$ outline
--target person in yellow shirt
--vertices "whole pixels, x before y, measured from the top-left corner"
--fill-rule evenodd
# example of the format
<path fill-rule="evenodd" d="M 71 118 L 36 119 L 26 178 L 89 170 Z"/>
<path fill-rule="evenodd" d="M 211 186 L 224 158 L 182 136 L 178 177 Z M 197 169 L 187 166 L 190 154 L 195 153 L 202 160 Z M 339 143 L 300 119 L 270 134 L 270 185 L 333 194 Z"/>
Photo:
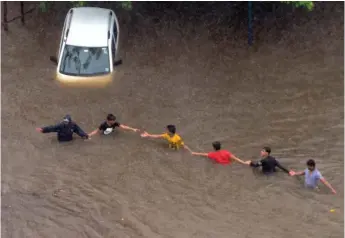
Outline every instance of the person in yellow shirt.
<path fill-rule="evenodd" d="M 174 125 L 167 125 L 166 128 L 167 129 L 166 133 L 160 134 L 149 134 L 148 132 L 144 131 L 141 135 L 141 137 L 156 138 L 161 138 L 167 140 L 169 144 L 169 148 L 177 150 L 181 148 L 182 147 L 188 150 L 190 149 L 184 144 L 184 143 L 182 139 L 176 132 L 176 126 Z"/>

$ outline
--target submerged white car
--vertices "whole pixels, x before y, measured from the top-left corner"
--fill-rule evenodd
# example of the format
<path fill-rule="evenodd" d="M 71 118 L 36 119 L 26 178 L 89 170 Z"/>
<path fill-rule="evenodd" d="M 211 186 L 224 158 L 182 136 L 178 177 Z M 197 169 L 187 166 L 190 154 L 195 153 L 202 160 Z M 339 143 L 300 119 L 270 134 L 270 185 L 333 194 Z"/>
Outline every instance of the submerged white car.
<path fill-rule="evenodd" d="M 113 10 L 94 7 L 80 7 L 70 9 L 66 17 L 63 29 L 58 52 L 57 57 L 51 56 L 50 59 L 57 65 L 56 76 L 56 80 L 64 84 L 74 84 L 101 85 L 105 85 L 111 82 L 113 77 L 114 67 L 122 63 L 122 61 L 116 59 L 118 49 L 119 33 L 119 27 L 118 20 Z"/>

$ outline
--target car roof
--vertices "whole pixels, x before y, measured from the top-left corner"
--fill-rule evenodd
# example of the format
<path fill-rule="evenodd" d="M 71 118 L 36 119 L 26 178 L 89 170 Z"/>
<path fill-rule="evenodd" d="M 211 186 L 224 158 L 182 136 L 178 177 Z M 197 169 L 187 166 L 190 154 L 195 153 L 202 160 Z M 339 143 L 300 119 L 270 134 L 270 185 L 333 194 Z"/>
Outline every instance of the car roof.
<path fill-rule="evenodd" d="M 92 7 L 81 7 L 77 8 L 73 8 L 72 18 L 67 39 L 65 44 L 76 46 L 99 47 L 104 47 L 108 45 L 108 31 L 110 14 L 111 10 L 102 8 Z"/>

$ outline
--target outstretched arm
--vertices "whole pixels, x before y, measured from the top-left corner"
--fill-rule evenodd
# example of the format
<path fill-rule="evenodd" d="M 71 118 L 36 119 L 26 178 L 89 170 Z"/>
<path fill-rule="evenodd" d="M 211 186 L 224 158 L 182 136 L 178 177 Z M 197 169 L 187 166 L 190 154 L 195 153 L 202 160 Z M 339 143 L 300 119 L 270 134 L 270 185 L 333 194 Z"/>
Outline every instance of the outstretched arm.
<path fill-rule="evenodd" d="M 127 130 L 130 130 L 136 132 L 140 130 L 136 128 L 133 128 L 129 126 L 122 124 L 121 123 L 120 128 Z"/>
<path fill-rule="evenodd" d="M 300 176 L 305 175 L 305 171 L 301 171 L 297 172 L 293 172 L 293 176 Z"/>
<path fill-rule="evenodd" d="M 331 186 L 332 185 L 323 178 L 320 178 L 320 181 L 332 191 L 332 193 L 336 194 L 336 193 L 335 189 Z"/>
<path fill-rule="evenodd" d="M 189 147 L 185 146 L 186 149 L 189 150 L 190 154 L 191 152 L 191 155 L 199 156 L 208 157 L 208 153 L 204 153 L 196 152 L 192 151 Z"/>
<path fill-rule="evenodd" d="M 87 135 L 90 137 L 91 137 L 99 133 L 100 131 L 98 128 L 92 131 L 92 132 Z"/>
<path fill-rule="evenodd" d="M 36 128 L 37 131 L 44 133 L 58 132 L 60 127 L 60 124 L 56 124 L 58 125 L 45 126 L 47 127 L 40 128 Z"/>
<path fill-rule="evenodd" d="M 290 172 L 288 169 L 283 166 L 276 160 L 276 166 L 285 172 L 289 174 Z"/>
<path fill-rule="evenodd" d="M 256 168 L 262 166 L 262 165 L 261 161 L 258 161 L 254 162 L 249 160 L 244 163 L 252 167 Z"/>
<path fill-rule="evenodd" d="M 84 138 L 89 138 L 88 134 L 87 134 L 76 124 L 75 123 L 73 131 L 81 137 Z"/>
<path fill-rule="evenodd" d="M 182 147 L 183 145 L 184 149 L 188 150 L 191 154 L 192 152 L 192 151 L 187 145 L 183 144 Z"/>
<path fill-rule="evenodd" d="M 141 134 L 141 137 L 156 138 L 164 138 L 164 134 L 150 134 L 145 131 Z"/>
<path fill-rule="evenodd" d="M 231 155 L 231 159 L 232 159 L 242 164 L 246 165 L 249 164 L 245 162 L 233 155 Z"/>
<path fill-rule="evenodd" d="M 197 156 L 199 156 L 208 157 L 208 153 L 200 153 L 191 151 L 191 154 Z"/>

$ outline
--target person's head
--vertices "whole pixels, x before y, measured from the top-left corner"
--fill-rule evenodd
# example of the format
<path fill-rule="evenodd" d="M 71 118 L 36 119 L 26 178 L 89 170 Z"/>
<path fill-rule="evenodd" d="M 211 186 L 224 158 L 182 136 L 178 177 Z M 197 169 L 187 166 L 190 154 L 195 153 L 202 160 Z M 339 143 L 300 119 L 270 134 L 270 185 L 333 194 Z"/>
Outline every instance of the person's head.
<path fill-rule="evenodd" d="M 167 132 L 168 133 L 171 135 L 174 135 L 176 132 L 176 126 L 174 125 L 168 125 L 166 126 Z"/>
<path fill-rule="evenodd" d="M 108 114 L 107 117 L 107 123 L 111 125 L 115 123 L 116 121 L 116 117 L 112 114 Z"/>
<path fill-rule="evenodd" d="M 71 116 L 67 114 L 63 119 L 63 123 L 66 124 L 68 124 L 72 122 L 72 120 Z"/>
<path fill-rule="evenodd" d="M 221 143 L 218 141 L 216 141 L 212 143 L 212 145 L 215 151 L 217 151 L 221 149 Z"/>
<path fill-rule="evenodd" d="M 313 159 L 309 159 L 306 164 L 308 168 L 308 170 L 313 171 L 315 168 L 316 164 L 314 160 Z"/>
<path fill-rule="evenodd" d="M 269 147 L 263 147 L 261 151 L 261 157 L 265 157 L 269 156 L 271 152 L 271 148 Z"/>

